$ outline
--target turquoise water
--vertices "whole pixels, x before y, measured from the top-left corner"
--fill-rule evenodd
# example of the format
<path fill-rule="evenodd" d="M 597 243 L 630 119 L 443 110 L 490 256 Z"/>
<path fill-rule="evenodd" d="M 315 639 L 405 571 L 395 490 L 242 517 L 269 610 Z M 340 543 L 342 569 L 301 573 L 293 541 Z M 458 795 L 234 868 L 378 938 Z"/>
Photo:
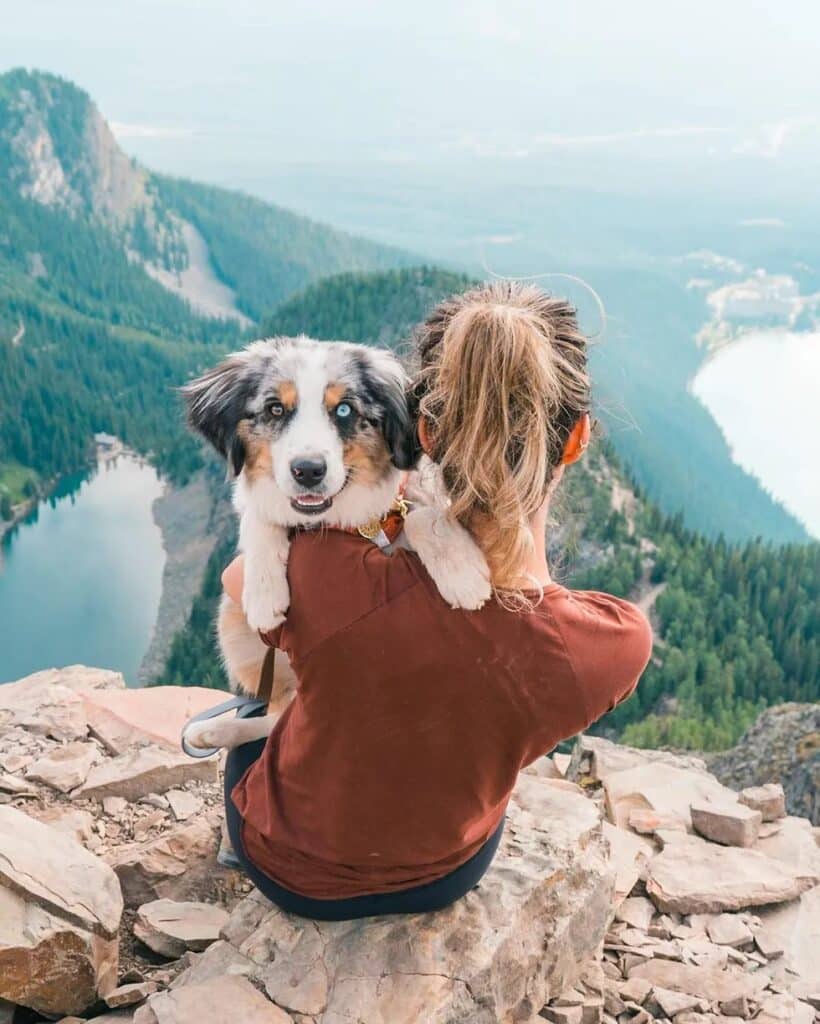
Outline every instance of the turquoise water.
<path fill-rule="evenodd" d="M 101 462 L 92 473 L 65 478 L 52 495 L 2 539 L 0 551 L 0 683 L 43 668 L 78 663 L 120 670 L 130 684 L 136 684 L 138 667 L 149 643 L 159 602 L 165 557 L 159 529 L 152 519 L 152 503 L 163 491 L 155 469 L 126 454 L 108 462 Z"/>

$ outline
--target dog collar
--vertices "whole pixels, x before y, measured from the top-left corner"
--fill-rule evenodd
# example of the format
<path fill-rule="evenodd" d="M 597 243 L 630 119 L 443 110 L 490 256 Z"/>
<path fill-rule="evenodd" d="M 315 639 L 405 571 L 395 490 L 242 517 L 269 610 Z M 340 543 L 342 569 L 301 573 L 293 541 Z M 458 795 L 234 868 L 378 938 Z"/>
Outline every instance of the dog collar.
<path fill-rule="evenodd" d="M 402 486 L 395 500 L 384 517 L 374 519 L 348 532 L 357 534 L 375 543 L 378 547 L 383 549 L 394 543 L 403 530 L 404 522 L 409 510 L 408 504 L 404 497 L 404 487 Z"/>

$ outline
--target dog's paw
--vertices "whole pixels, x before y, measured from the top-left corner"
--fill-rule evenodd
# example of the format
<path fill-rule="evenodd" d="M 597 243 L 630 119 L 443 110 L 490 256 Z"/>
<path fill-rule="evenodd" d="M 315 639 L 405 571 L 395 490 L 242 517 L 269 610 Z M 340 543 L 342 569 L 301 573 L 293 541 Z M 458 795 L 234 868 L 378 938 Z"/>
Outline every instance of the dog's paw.
<path fill-rule="evenodd" d="M 290 596 L 286 578 L 283 572 L 281 580 L 270 581 L 267 585 L 251 580 L 247 581 L 243 592 L 242 607 L 249 626 L 254 630 L 266 632 L 274 629 L 283 622 L 290 602 Z"/>
<path fill-rule="evenodd" d="M 428 567 L 428 571 L 445 601 L 453 608 L 468 610 L 479 610 L 491 597 L 492 591 L 486 562 L 481 552 L 476 549 L 477 553 L 464 551 L 452 555 L 439 560 L 435 568 Z"/>
<path fill-rule="evenodd" d="M 453 608 L 476 610 L 482 607 L 492 594 L 489 571 L 485 557 L 473 538 L 464 528 L 448 519 L 446 515 L 434 509 L 425 508 L 415 510 L 407 517 L 406 526 L 409 539 L 444 600 Z"/>
<path fill-rule="evenodd" d="M 224 734 L 221 726 L 228 723 L 222 723 L 205 721 L 193 723 L 185 728 L 183 736 L 188 745 L 197 749 L 211 749 L 225 747 Z"/>

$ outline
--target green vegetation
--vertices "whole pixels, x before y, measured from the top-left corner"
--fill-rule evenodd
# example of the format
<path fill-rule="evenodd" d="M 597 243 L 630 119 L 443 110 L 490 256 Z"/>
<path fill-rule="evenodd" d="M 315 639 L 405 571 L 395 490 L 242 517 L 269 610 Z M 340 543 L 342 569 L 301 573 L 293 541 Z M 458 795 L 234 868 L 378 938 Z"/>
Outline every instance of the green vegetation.
<path fill-rule="evenodd" d="M 31 469 L 16 462 L 0 462 L 0 522 L 10 520 L 12 516 L 12 507 L 35 495 L 38 491 L 38 476 Z"/>
<path fill-rule="evenodd" d="M 218 276 L 235 290 L 239 307 L 255 321 L 314 280 L 344 270 L 376 270 L 414 262 L 409 255 L 338 231 L 244 194 L 187 181 L 155 176 L 154 180 L 162 201 L 196 226 L 208 244 L 210 257 Z"/>

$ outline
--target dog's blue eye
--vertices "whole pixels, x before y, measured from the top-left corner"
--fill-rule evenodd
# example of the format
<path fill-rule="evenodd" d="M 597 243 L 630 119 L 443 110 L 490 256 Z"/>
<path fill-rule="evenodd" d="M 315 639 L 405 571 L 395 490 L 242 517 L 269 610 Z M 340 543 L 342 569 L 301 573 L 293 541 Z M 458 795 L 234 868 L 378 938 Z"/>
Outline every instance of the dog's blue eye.
<path fill-rule="evenodd" d="M 351 405 L 345 402 L 341 402 L 336 408 L 335 411 L 336 416 L 343 419 L 350 417 L 353 411 Z"/>

